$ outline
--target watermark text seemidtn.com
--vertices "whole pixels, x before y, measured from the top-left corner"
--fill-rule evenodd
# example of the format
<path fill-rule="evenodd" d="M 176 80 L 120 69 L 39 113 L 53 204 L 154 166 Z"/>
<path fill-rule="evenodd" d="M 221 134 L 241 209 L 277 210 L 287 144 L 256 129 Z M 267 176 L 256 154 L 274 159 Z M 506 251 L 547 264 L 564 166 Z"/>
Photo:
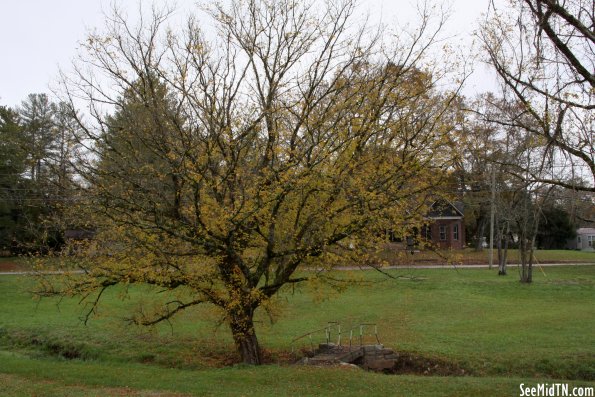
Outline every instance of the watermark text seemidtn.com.
<path fill-rule="evenodd" d="M 542 383 L 532 386 L 528 386 L 524 384 L 519 385 L 521 397 L 595 397 L 595 392 L 594 387 L 573 387 L 566 383 L 556 383 L 550 384 L 546 383 Z"/>

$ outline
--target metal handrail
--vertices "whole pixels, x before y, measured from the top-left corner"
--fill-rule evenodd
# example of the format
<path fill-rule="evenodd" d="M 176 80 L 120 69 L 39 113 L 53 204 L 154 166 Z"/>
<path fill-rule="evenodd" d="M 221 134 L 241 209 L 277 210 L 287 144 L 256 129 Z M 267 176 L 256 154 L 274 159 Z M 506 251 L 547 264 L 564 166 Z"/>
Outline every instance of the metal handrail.
<path fill-rule="evenodd" d="M 353 336 L 353 330 L 359 328 L 359 346 L 363 346 L 363 331 L 366 326 L 374 326 L 374 335 L 378 344 L 381 344 L 379 340 L 377 324 L 375 323 L 360 323 L 350 329 L 350 336 L 349 343 L 350 351 L 351 351 Z"/>
<path fill-rule="evenodd" d="M 307 333 L 295 338 L 291 342 L 292 352 L 294 352 L 294 343 L 308 336 L 312 350 L 314 350 L 314 347 L 311 335 L 324 331 L 326 343 L 329 344 L 333 327 L 337 328 L 338 337 L 337 342 L 337 346 L 341 346 L 342 330 L 339 322 L 332 321 L 327 323 L 327 326 Z M 381 345 L 378 335 L 378 327 L 376 323 L 361 323 L 355 326 L 354 326 L 349 329 L 349 350 L 351 350 L 353 343 L 353 331 L 359 328 L 359 333 L 358 337 L 359 341 L 359 347 L 363 346 L 364 329 L 369 326 L 374 326 L 374 334 L 377 344 Z"/>
<path fill-rule="evenodd" d="M 335 326 L 337 327 L 338 338 L 337 341 L 337 346 L 341 346 L 341 326 L 339 322 L 334 321 L 332 322 L 328 322 L 326 327 L 327 331 L 326 340 L 327 340 L 327 344 L 330 343 L 331 333 L 332 327 Z"/>
<path fill-rule="evenodd" d="M 295 338 L 291 341 L 292 349 L 292 353 L 294 350 L 294 343 L 306 337 L 309 337 L 311 348 L 313 349 L 312 335 L 324 330 L 325 334 L 326 344 L 330 343 L 331 330 L 333 326 L 337 326 L 338 332 L 338 346 L 341 342 L 341 331 L 340 322 L 332 322 L 328 322 L 326 327 L 312 331 Z"/>

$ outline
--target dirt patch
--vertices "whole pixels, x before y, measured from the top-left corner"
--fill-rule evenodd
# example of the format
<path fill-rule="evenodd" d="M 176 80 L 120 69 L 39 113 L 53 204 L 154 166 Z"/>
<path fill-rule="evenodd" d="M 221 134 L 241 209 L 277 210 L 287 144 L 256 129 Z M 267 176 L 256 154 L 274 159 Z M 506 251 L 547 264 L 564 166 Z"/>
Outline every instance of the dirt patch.
<path fill-rule="evenodd" d="M 0 263 L 0 272 L 16 272 L 26 270 L 24 266 L 13 261 L 7 261 L 1 260 Z"/>
<path fill-rule="evenodd" d="M 28 344 L 41 350 L 52 356 L 60 357 L 69 360 L 82 360 L 95 359 L 97 355 L 90 346 L 84 343 L 80 342 L 75 343 L 71 342 L 62 341 L 58 339 L 55 340 L 47 338 L 32 336 Z"/>
<path fill-rule="evenodd" d="M 308 352 L 295 364 L 304 365 L 329 366 L 346 365 L 353 365 L 370 371 L 388 374 L 402 374 L 436 376 L 457 376 L 472 375 L 471 371 L 462 367 L 459 363 L 438 357 L 428 356 L 407 352 L 399 352 L 392 349 L 376 345 L 369 345 L 353 351 L 336 348 L 326 351 Z"/>
<path fill-rule="evenodd" d="M 466 370 L 456 363 L 441 358 L 421 356 L 417 354 L 399 352 L 396 354 L 400 357 L 395 361 L 395 365 L 391 369 L 384 371 L 385 373 L 396 374 L 409 374 L 435 376 L 459 376 L 470 375 L 470 371 Z"/>

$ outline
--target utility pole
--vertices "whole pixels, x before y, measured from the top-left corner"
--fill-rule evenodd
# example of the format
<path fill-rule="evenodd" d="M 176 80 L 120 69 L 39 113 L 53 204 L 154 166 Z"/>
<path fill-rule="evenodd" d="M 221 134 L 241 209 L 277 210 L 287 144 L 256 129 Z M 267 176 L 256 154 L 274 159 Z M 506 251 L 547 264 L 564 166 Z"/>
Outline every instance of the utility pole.
<path fill-rule="evenodd" d="M 489 268 L 491 270 L 493 266 L 494 248 L 494 229 L 495 207 L 495 166 L 496 165 L 492 164 L 491 187 L 491 197 L 490 220 L 490 234 Z"/>

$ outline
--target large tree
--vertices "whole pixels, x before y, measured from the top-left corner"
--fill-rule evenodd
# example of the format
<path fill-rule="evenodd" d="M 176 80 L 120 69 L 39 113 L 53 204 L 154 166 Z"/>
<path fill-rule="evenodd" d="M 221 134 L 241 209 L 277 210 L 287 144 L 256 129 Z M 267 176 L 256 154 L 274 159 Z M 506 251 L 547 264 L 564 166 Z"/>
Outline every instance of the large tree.
<path fill-rule="evenodd" d="M 56 104 L 51 101 L 47 94 L 30 94 L 22 103 L 19 109 L 22 125 L 22 141 L 26 149 L 27 157 L 27 161 L 29 165 L 29 177 L 36 182 L 40 183 L 48 177 L 50 159 L 54 144 L 56 132 L 54 120 L 54 116 L 56 113 Z"/>
<path fill-rule="evenodd" d="M 433 23 L 425 9 L 420 30 L 384 43 L 366 27 L 352 27 L 353 2 L 327 2 L 322 10 L 293 0 L 267 1 L 253 0 L 207 10 L 219 34 L 211 44 L 192 18 L 181 35 L 163 29 L 168 14 L 155 12 L 150 23 L 134 28 L 118 12 L 112 16 L 106 34 L 89 36 L 84 56 L 75 76 L 65 80 L 66 94 L 73 104 L 83 97 L 94 123 L 79 119 L 88 153 L 78 169 L 88 185 L 86 208 L 77 208 L 78 218 L 83 210 L 92 216 L 98 233 L 84 277 L 74 275 L 60 292 L 47 287 L 46 293 L 83 294 L 95 307 L 103 290 L 119 283 L 146 283 L 180 293 L 158 311 L 138 313 L 131 319 L 140 324 L 155 324 L 197 304 L 215 304 L 224 314 L 243 362 L 262 362 L 253 319 L 256 309 L 266 305 L 283 286 L 302 282 L 318 274 L 298 271 L 302 266 L 329 269 L 337 264 L 364 263 L 388 228 L 403 235 L 422 222 L 430 196 L 451 160 L 442 146 L 454 125 L 447 112 L 456 93 L 442 93 L 436 88 L 448 65 L 428 62 L 425 56 L 444 20 Z M 107 115 L 106 104 L 116 109 Z M 89 66 L 100 78 L 88 74 Z"/>
<path fill-rule="evenodd" d="M 481 36 L 489 61 L 503 84 L 504 102 L 499 102 L 509 109 L 518 109 L 506 118 L 491 119 L 492 122 L 514 127 L 534 136 L 541 141 L 544 148 L 540 159 L 534 159 L 534 163 L 556 168 L 548 175 L 538 172 L 531 175 L 533 180 L 591 192 L 595 191 L 595 142 L 593 132 L 595 125 L 595 37 L 593 28 L 595 19 L 593 2 L 589 0 L 509 0 L 506 9 L 492 8 L 481 30 Z M 581 176 L 586 179 L 586 183 L 576 184 Z M 519 172 L 531 171 L 526 169 Z"/>
<path fill-rule="evenodd" d="M 26 171 L 25 152 L 21 141 L 22 129 L 19 118 L 18 113 L 8 107 L 0 106 L 0 251 L 8 251 L 16 241 L 20 239 L 22 234 L 21 226 L 24 191 L 23 175 Z"/>
<path fill-rule="evenodd" d="M 576 230 L 575 225 L 572 224 L 569 214 L 565 208 L 548 202 L 548 205 L 543 208 L 541 213 L 543 220 L 544 227 L 540 228 L 537 237 L 537 244 L 542 249 L 563 249 L 566 247 L 568 240 L 576 237 Z"/>

